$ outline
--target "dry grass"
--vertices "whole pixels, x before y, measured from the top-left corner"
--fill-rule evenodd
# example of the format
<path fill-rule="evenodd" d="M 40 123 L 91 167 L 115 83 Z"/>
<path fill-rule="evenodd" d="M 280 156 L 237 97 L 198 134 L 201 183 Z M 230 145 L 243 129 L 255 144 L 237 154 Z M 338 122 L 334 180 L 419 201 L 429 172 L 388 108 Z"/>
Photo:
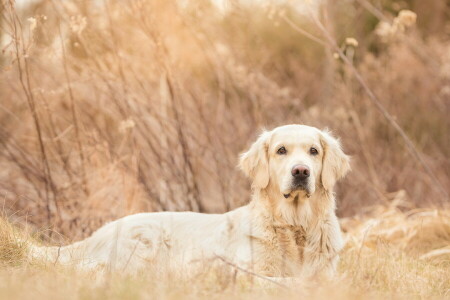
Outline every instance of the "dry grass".
<path fill-rule="evenodd" d="M 0 218 L 0 267 L 11 266 L 16 266 L 20 265 L 26 257 L 27 249 L 26 239 L 24 239 L 25 235 L 19 231 L 10 223 L 4 218 Z"/>
<path fill-rule="evenodd" d="M 342 226 L 347 235 L 347 244 L 341 267 L 347 278 L 351 278 L 352 283 L 363 289 L 372 290 L 390 295 L 427 298 L 434 297 L 444 297 L 450 295 L 450 253 L 449 249 L 450 233 L 450 210 L 416 209 L 401 212 L 399 205 L 401 201 L 397 198 L 390 207 L 378 207 L 371 211 L 370 216 L 348 218 L 341 221 Z"/>
<path fill-rule="evenodd" d="M 47 0 L 19 7 L 11 0 L 0 0 L 0 194 L 9 222 L 28 226 L 30 232 L 46 242 L 59 243 L 81 239 L 109 220 L 140 211 L 183 210 L 222 212 L 247 203 L 250 193 L 249 184 L 236 169 L 238 154 L 249 145 L 261 128 L 297 122 L 331 129 L 341 138 L 346 152 L 352 155 L 352 172 L 338 187 L 338 211 L 348 235 L 348 242 L 341 264 L 342 280 L 328 289 L 321 289 L 317 297 L 342 295 L 342 299 L 370 295 L 376 297 L 449 297 L 449 243 L 448 182 L 450 166 L 449 113 L 450 89 L 450 60 L 449 19 L 445 0 L 409 1 L 329 1 L 318 11 L 316 21 L 287 5 L 246 5 L 232 0 L 228 11 L 219 11 L 206 0 L 199 0 L 182 7 L 166 0 L 130 1 Z M 246 282 L 237 287 L 226 280 L 216 280 L 217 275 L 178 285 L 166 281 L 161 287 L 148 273 L 137 279 L 113 275 L 105 281 L 93 285 L 91 277 L 54 266 L 30 265 L 22 260 L 28 237 L 2 220 L 0 226 L 1 298 L 28 297 L 38 294 L 43 297 L 104 298 L 190 297 L 227 298 L 273 297 L 279 290 L 252 289 Z M 326 42 L 337 40 L 341 58 Z M 412 142 L 408 147 L 394 122 Z M 388 122 L 380 112 L 380 106 L 392 119 Z M 361 76 L 366 85 L 355 79 L 355 71 Z M 371 94 L 380 101 L 375 106 Z M 404 13 L 405 8 L 418 14 Z"/>
<path fill-rule="evenodd" d="M 150 272 L 144 272 L 138 276 L 127 276 L 116 273 L 100 274 L 78 271 L 52 264 L 46 265 L 38 261 L 28 261 L 24 259 L 24 244 L 15 242 L 18 232 L 8 222 L 2 222 L 0 228 L 2 249 L 0 279 L 0 294 L 2 299 L 27 299 L 31 297 L 58 299 L 145 299 L 149 298 L 166 299 L 190 298 L 221 299 L 253 299 L 257 297 L 264 299 L 296 299 L 301 296 L 311 299 L 320 299 L 332 297 L 336 299 L 384 299 L 388 298 L 401 299 L 443 299 L 450 296 L 450 253 L 441 251 L 450 241 L 450 211 L 424 209 L 401 212 L 397 206 L 377 207 L 376 217 L 362 215 L 342 220 L 343 227 L 346 232 L 347 244 L 341 256 L 341 262 L 338 276 L 331 282 L 324 281 L 295 283 L 285 288 L 234 269 L 215 269 L 205 264 L 204 270 L 192 277 L 183 276 L 183 270 L 178 274 L 161 275 Z M 21 234 L 20 242 L 25 234 Z"/>

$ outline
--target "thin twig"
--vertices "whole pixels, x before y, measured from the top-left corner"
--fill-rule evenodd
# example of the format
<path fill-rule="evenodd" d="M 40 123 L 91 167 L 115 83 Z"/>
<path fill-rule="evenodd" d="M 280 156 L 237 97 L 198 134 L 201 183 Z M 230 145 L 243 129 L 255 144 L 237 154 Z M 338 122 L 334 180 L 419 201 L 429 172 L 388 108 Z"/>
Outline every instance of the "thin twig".
<path fill-rule="evenodd" d="M 24 43 L 24 36 L 21 22 L 15 11 L 14 3 L 10 1 L 9 5 L 10 13 L 13 26 L 13 37 L 18 70 L 19 74 L 19 80 L 26 96 L 28 105 L 34 121 L 36 130 L 44 168 L 45 179 L 46 205 L 48 222 L 51 223 L 50 196 L 50 189 L 52 190 L 54 203 L 56 208 L 57 216 L 61 219 L 59 204 L 57 200 L 57 191 L 54 185 L 45 147 L 43 140 L 43 135 L 40 120 L 37 112 L 36 105 L 32 89 L 31 84 L 27 54 Z M 21 58 L 23 58 L 23 67 L 21 63 Z M 25 74 L 23 73 L 22 68 L 24 68 Z M 20 41 L 22 41 L 22 45 L 20 45 Z"/>
<path fill-rule="evenodd" d="M 327 43 L 319 38 L 311 34 L 305 30 L 301 28 L 292 21 L 287 17 L 285 16 L 280 17 L 289 25 L 298 32 L 299 32 L 303 35 L 312 40 L 325 47 L 327 46 Z"/>
<path fill-rule="evenodd" d="M 89 196 L 89 188 L 87 182 L 87 178 L 85 166 L 85 156 L 82 142 L 81 141 L 79 129 L 79 124 L 76 112 L 75 101 L 73 94 L 71 82 L 67 66 L 67 62 L 66 53 L 63 36 L 61 30 L 61 26 L 62 25 L 58 24 L 58 32 L 60 37 L 62 53 L 62 57 L 63 61 L 62 62 L 67 84 L 70 101 L 70 106 L 72 117 L 74 123 L 75 133 L 81 164 L 82 177 L 83 183 L 83 188 L 85 195 Z"/>
<path fill-rule="evenodd" d="M 223 257 L 217 255 L 214 257 L 229 265 L 236 269 L 245 273 L 264 280 L 268 281 L 277 285 L 284 288 L 288 288 L 287 286 L 276 281 L 272 279 L 258 274 L 240 267 L 237 265 L 230 262 Z"/>

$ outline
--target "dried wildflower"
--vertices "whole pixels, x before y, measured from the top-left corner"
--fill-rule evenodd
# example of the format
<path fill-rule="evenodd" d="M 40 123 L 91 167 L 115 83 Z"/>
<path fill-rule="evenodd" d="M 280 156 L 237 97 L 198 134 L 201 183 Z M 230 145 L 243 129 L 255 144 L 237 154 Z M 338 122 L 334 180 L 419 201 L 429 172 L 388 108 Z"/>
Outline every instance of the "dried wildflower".
<path fill-rule="evenodd" d="M 391 30 L 391 26 L 388 22 L 382 21 L 378 23 L 375 30 L 375 34 L 384 39 L 385 39 L 389 38 L 392 32 Z"/>
<path fill-rule="evenodd" d="M 450 86 L 444 86 L 440 91 L 440 95 L 443 96 L 450 96 Z"/>
<path fill-rule="evenodd" d="M 131 119 L 127 119 L 122 121 L 121 121 L 119 126 L 119 130 L 121 133 L 125 133 L 129 130 L 135 127 L 136 125 L 136 123 Z"/>
<path fill-rule="evenodd" d="M 394 37 L 398 34 L 405 32 L 406 29 L 412 26 L 416 23 L 417 15 L 413 12 L 409 10 L 401 10 L 396 18 L 393 20 L 392 24 L 383 21 L 378 24 L 374 32 L 379 36 L 385 41 L 389 40 L 390 38 Z"/>
<path fill-rule="evenodd" d="M 401 33 L 405 32 L 406 28 L 410 27 L 415 24 L 417 16 L 414 12 L 407 10 L 402 10 L 394 20 L 392 24 L 391 30 L 392 32 L 391 34 L 393 35 L 397 33 Z"/>
<path fill-rule="evenodd" d="M 230 51 L 228 47 L 224 44 L 219 42 L 220 43 L 216 43 L 215 46 L 217 53 L 223 56 L 228 56 L 230 55 Z"/>
<path fill-rule="evenodd" d="M 345 43 L 347 46 L 351 46 L 355 48 L 358 47 L 358 42 L 355 38 L 351 37 L 349 37 L 345 39 Z"/>
<path fill-rule="evenodd" d="M 413 12 L 409 10 L 401 10 L 399 13 L 397 18 L 395 19 L 404 26 L 406 27 L 410 27 L 416 23 L 417 16 L 416 13 Z"/>
<path fill-rule="evenodd" d="M 76 15 L 78 16 L 72 16 L 70 22 L 70 27 L 72 31 L 73 32 L 78 35 L 80 35 L 83 31 L 85 28 L 87 24 L 87 18 L 80 15 Z"/>
<path fill-rule="evenodd" d="M 37 22 L 36 18 L 32 17 L 28 18 L 27 20 L 30 24 L 30 31 L 33 32 L 37 26 Z"/>

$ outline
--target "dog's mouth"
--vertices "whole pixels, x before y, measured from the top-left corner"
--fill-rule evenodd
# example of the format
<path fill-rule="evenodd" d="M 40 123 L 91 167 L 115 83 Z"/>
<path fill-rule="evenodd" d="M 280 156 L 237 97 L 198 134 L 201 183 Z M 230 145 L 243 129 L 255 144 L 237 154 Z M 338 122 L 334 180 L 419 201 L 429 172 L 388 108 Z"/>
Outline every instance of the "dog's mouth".
<path fill-rule="evenodd" d="M 298 192 L 303 191 L 305 192 L 307 198 L 310 198 L 311 196 L 311 192 L 307 186 L 303 184 L 302 184 L 292 187 L 292 188 L 289 193 L 283 193 L 284 198 L 288 199 L 289 198 L 293 196 L 295 196 L 297 199 L 298 197 Z"/>

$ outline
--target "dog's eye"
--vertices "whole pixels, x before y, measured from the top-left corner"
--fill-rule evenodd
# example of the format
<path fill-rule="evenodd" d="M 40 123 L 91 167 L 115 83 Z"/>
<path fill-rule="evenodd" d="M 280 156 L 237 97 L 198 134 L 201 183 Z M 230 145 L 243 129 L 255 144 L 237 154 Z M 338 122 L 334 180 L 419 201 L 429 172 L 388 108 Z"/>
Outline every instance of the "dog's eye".
<path fill-rule="evenodd" d="M 317 149 L 313 147 L 311 147 L 310 150 L 310 154 L 313 155 L 318 155 L 319 153 Z"/>
<path fill-rule="evenodd" d="M 277 154 L 281 155 L 285 155 L 287 152 L 286 148 L 283 146 L 281 147 L 277 150 Z"/>

